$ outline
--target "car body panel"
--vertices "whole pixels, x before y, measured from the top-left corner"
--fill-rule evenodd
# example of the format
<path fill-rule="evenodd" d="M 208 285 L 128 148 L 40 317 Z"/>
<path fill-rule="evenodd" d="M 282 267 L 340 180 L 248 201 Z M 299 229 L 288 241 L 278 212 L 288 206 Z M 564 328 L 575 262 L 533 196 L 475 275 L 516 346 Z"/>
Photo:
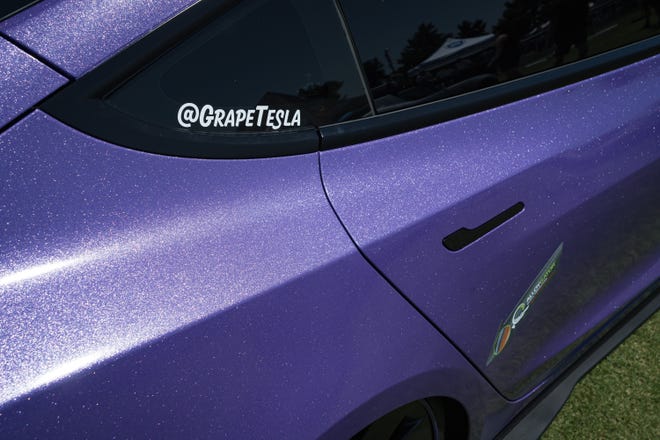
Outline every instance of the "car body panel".
<path fill-rule="evenodd" d="M 0 253 L 2 260 L 3 315 L 13 317 L 2 333 L 6 339 L 2 345 L 3 402 L 32 389 L 36 379 L 74 359 L 96 357 L 98 361 L 253 298 L 252 297 L 353 252 L 351 245 L 330 209 L 320 186 L 316 154 L 277 160 L 225 161 L 187 160 L 136 152 L 94 140 L 37 111 L 1 135 L 2 212 Z"/>
<path fill-rule="evenodd" d="M 37 111 L 0 136 L 0 172 L 4 189 L 0 197 L 1 240 L 0 311 L 4 318 L 0 338 L 0 438 L 150 437 L 167 438 L 314 438 L 328 431 L 350 437 L 371 419 L 421 395 L 449 395 L 476 413 L 497 418 L 493 428 L 512 418 L 519 406 L 506 402 L 432 326 L 374 271 L 353 246 L 328 204 L 320 182 L 317 154 L 262 160 L 216 161 L 167 157 L 133 151 L 90 138 Z M 482 431 L 483 419 L 475 419 L 472 438 L 489 438 L 497 431 Z M 364 418 L 344 418 L 357 410 Z"/>
<path fill-rule="evenodd" d="M 322 174 L 329 197 L 342 222 L 365 255 L 473 361 L 508 398 L 519 398 L 543 382 L 557 365 L 599 325 L 660 276 L 660 238 L 658 234 L 660 171 L 660 81 L 660 57 L 654 57 L 624 68 L 532 98 L 453 121 L 385 139 L 321 153 Z M 511 335 L 505 352 L 490 360 L 498 331 L 550 258 L 563 242 L 563 250 L 554 275 L 536 296 L 524 319 Z M 442 239 L 461 227 L 474 228 L 520 201 L 526 205 L 523 212 L 457 253 L 443 248 Z"/>
<path fill-rule="evenodd" d="M 40 101 L 65 84 L 67 80 L 63 77 L 31 56 L 4 39 L 0 36 L 0 128 L 22 114 L 32 106 Z"/>
<path fill-rule="evenodd" d="M 192 0 L 132 1 L 45 0 L 19 13 L 0 23 L 0 33 L 9 37 L 73 76 L 78 78 L 126 46 L 198 1 Z"/>
<path fill-rule="evenodd" d="M 149 154 L 98 140 L 33 107 L 69 80 L 74 81 L 198 1 L 170 0 L 159 2 L 44 0 L 0 23 L 0 65 L 11 69 L 0 85 L 8 110 L 1 108 L 0 155 L 0 414 L 0 438 L 348 438 L 379 417 L 411 401 L 438 396 L 457 401 L 469 416 L 469 438 L 487 440 L 503 434 L 518 439 L 543 430 L 580 376 L 658 307 L 657 290 L 640 293 L 660 276 L 660 212 L 659 57 L 520 102 L 401 135 L 335 150 L 268 159 L 206 160 Z M 558 267 L 502 353 L 490 359 L 499 327 L 553 259 Z M 461 227 L 474 227 L 521 200 L 525 210 L 460 252 L 450 253 L 442 247 L 443 237 Z M 323 129 L 311 131 L 325 149 Z M 146 61 L 135 56 L 135 69 Z"/>

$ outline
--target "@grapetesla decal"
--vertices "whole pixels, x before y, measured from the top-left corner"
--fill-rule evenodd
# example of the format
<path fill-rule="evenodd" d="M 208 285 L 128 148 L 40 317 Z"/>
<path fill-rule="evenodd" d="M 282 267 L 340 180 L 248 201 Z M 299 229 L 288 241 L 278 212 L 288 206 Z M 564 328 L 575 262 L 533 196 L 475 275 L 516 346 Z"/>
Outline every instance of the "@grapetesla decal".
<path fill-rule="evenodd" d="M 189 128 L 193 125 L 199 124 L 201 128 L 218 127 L 225 128 L 258 127 L 267 127 L 273 130 L 278 130 L 283 127 L 301 127 L 301 110 L 292 111 L 283 109 L 275 109 L 265 105 L 258 105 L 254 108 L 248 109 L 227 109 L 215 108 L 211 105 L 206 104 L 201 107 L 193 103 L 186 103 L 181 105 L 177 113 L 177 123 L 184 128 Z"/>
<path fill-rule="evenodd" d="M 544 266 L 518 302 L 516 306 L 504 322 L 498 329 L 487 364 L 488 365 L 502 352 L 508 343 L 513 332 L 526 315 L 533 302 L 537 297 L 540 292 L 554 274 L 563 250 L 563 243 L 561 243 Z"/>

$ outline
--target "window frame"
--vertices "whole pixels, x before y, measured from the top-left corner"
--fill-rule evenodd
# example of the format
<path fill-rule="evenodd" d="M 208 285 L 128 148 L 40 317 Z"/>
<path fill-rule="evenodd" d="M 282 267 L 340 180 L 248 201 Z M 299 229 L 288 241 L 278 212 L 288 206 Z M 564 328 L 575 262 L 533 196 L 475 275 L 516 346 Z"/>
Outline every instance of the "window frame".
<path fill-rule="evenodd" d="M 350 121 L 292 131 L 237 133 L 191 133 L 182 128 L 162 129 L 131 117 L 104 102 L 104 98 L 128 81 L 170 50 L 237 4 L 240 0 L 227 0 L 222 2 L 203 2 L 196 4 L 153 31 L 79 80 L 69 85 L 42 104 L 39 108 L 59 120 L 89 135 L 127 148 L 164 155 L 201 158 L 238 159 L 287 156 L 329 150 L 374 140 L 433 125 L 476 113 L 580 81 L 660 53 L 660 34 L 643 40 L 581 60 L 490 87 L 386 113 L 382 113 Z M 349 45 L 354 58 L 356 71 L 363 77 L 362 65 L 347 23 L 337 0 L 333 0 L 338 9 L 337 19 L 344 30 L 345 43 Z M 371 91 L 362 78 L 366 97 L 374 107 Z"/>
<path fill-rule="evenodd" d="M 43 0 L 24 0 L 21 6 L 15 7 L 17 6 L 8 7 L 10 6 L 0 7 L 0 21 L 3 21 L 19 13 L 28 8 L 33 6 L 37 3 L 41 2 Z"/>
<path fill-rule="evenodd" d="M 651 37 L 580 60 L 488 87 L 434 101 L 383 113 L 379 113 L 362 119 L 324 126 L 320 128 L 322 151 L 328 150 L 370 141 L 434 125 L 480 112 L 553 90 L 617 69 L 660 53 L 660 35 Z"/>
<path fill-rule="evenodd" d="M 146 123 L 128 115 L 105 102 L 105 98 L 161 57 L 165 56 L 182 41 L 194 35 L 200 28 L 210 25 L 213 21 L 236 5 L 240 0 L 228 0 L 221 2 L 202 2 L 194 5 L 153 31 L 77 81 L 66 87 L 41 105 L 40 109 L 59 120 L 89 135 L 114 144 L 141 151 L 179 157 L 236 159 L 285 156 L 319 151 L 319 135 L 316 127 L 303 128 L 296 131 L 236 133 L 191 133 L 183 128 L 175 127 L 167 129 Z"/>

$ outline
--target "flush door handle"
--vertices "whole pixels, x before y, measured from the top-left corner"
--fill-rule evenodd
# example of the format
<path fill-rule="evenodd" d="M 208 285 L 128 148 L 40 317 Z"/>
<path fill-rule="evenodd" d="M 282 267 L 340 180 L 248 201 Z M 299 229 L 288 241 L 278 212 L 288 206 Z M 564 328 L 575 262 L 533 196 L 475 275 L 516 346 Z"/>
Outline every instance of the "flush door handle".
<path fill-rule="evenodd" d="M 443 239 L 443 245 L 449 250 L 453 252 L 459 251 L 500 226 L 524 210 L 524 202 L 519 202 L 477 227 L 472 229 L 463 227 L 450 234 Z"/>

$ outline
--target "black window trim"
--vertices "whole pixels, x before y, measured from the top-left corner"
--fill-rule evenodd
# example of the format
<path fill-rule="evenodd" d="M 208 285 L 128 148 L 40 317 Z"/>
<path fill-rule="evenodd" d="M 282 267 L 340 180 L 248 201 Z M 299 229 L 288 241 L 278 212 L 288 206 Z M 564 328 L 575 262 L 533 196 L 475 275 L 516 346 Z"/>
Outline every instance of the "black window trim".
<path fill-rule="evenodd" d="M 656 36 L 588 58 L 512 81 L 437 101 L 382 114 L 371 115 L 361 119 L 319 127 L 285 132 L 192 134 L 182 129 L 163 130 L 132 118 L 104 103 L 102 99 L 202 27 L 207 25 L 240 1 L 228 0 L 221 2 L 202 2 L 195 4 L 80 79 L 45 101 L 39 108 L 60 121 L 94 137 L 129 148 L 159 154 L 187 157 L 233 159 L 286 156 L 339 148 L 390 136 L 452 120 L 555 89 L 632 63 L 660 53 L 660 36 Z M 350 35 L 350 30 L 345 27 L 346 37 L 354 55 L 359 55 Z M 337 20 L 344 21 L 339 8 Z M 370 91 L 366 89 L 366 96 L 371 101 Z"/>
<path fill-rule="evenodd" d="M 352 34 L 342 5 L 341 4 L 340 0 L 333 0 L 334 5 L 337 12 L 340 23 L 346 39 L 348 42 L 353 59 L 363 87 L 365 91 L 365 95 L 367 99 L 371 114 L 372 116 L 377 114 L 374 98 L 373 100 L 372 90 L 368 83 L 359 51 L 358 47 Z"/>
<path fill-rule="evenodd" d="M 33 6 L 37 3 L 41 2 L 43 0 L 27 0 L 20 7 L 10 9 L 2 8 L 5 12 L 0 12 L 0 22 L 5 20 Z"/>
<path fill-rule="evenodd" d="M 191 6 L 127 48 L 44 102 L 39 108 L 56 119 L 93 137 L 128 148 L 162 155 L 199 158 L 238 159 L 285 156 L 319 151 L 320 143 L 318 129 L 314 127 L 285 132 L 192 134 L 183 128 L 163 129 L 130 117 L 103 101 L 110 94 L 179 44 L 237 4 L 240 0 L 227 0 L 220 2 L 201 2 Z"/>

